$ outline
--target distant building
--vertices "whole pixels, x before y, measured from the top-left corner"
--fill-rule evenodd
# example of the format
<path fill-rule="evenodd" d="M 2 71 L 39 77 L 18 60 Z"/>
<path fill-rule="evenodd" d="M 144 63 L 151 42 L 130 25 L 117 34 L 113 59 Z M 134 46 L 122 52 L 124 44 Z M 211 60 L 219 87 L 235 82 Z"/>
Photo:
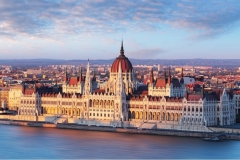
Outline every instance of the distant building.
<path fill-rule="evenodd" d="M 190 84 L 195 82 L 195 78 L 193 77 L 182 77 L 184 78 L 184 82 L 185 86 L 186 84 Z"/>
<path fill-rule="evenodd" d="M 163 69 L 163 65 L 159 64 L 158 65 L 158 72 L 162 71 Z"/>
<path fill-rule="evenodd" d="M 36 74 L 34 75 L 38 74 L 42 74 L 42 69 L 37 69 L 39 70 L 35 69 L 28 69 L 26 72 L 26 74 Z"/>

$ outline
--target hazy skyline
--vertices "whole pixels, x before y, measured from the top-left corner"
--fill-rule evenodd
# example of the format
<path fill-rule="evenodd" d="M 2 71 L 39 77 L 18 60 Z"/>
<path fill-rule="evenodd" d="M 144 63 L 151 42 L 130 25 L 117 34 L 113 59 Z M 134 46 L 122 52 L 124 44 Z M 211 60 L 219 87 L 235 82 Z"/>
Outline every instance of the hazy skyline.
<path fill-rule="evenodd" d="M 200 1 L 184 0 L 138 0 L 134 1 L 112 0 L 38 0 L 0 0 L 0 9 L 1 13 L 0 22 L 0 53 L 1 59 L 51 58 L 52 59 L 112 59 L 119 55 L 121 40 L 123 37 L 125 53 L 127 57 L 131 58 L 148 59 L 182 59 L 190 58 L 229 59 L 240 59 L 240 47 L 239 43 L 240 31 L 240 0 L 205 0 Z"/>

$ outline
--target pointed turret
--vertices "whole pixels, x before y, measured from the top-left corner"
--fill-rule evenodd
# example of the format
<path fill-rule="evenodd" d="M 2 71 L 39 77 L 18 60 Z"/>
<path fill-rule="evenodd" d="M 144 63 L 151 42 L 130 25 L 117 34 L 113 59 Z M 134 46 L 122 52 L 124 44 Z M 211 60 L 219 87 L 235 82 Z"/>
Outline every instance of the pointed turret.
<path fill-rule="evenodd" d="M 184 84 L 184 80 L 183 76 L 184 78 L 183 73 L 183 67 L 181 73 L 181 78 L 180 83 L 183 84 Z"/>
<path fill-rule="evenodd" d="M 79 80 L 81 83 L 82 79 L 82 68 L 83 67 L 79 66 L 78 77 L 79 75 Z"/>
<path fill-rule="evenodd" d="M 119 63 L 119 69 L 118 67 L 119 70 L 117 78 L 116 87 L 116 94 L 120 96 L 124 91 L 123 82 L 122 71 L 121 67 L 121 63 Z"/>
<path fill-rule="evenodd" d="M 153 70 L 153 68 L 151 68 L 149 78 L 149 83 L 152 84 L 154 83 Z"/>
<path fill-rule="evenodd" d="M 167 83 L 167 79 L 166 68 L 164 70 L 164 75 L 165 83 Z"/>
<path fill-rule="evenodd" d="M 187 99 L 188 99 L 188 95 L 189 87 L 187 87 L 185 91 L 184 97 Z"/>
<path fill-rule="evenodd" d="M 93 76 L 92 81 L 96 81 L 96 79 L 95 70 L 93 68 Z"/>
<path fill-rule="evenodd" d="M 24 95 L 25 91 L 25 82 L 22 82 L 22 92 Z"/>
<path fill-rule="evenodd" d="M 202 92 L 202 99 L 204 99 L 204 91 L 205 85 L 203 83 L 201 94 Z"/>
<path fill-rule="evenodd" d="M 64 80 L 66 83 L 68 79 L 67 74 L 67 68 L 65 66 L 64 73 Z"/>
<path fill-rule="evenodd" d="M 38 92 L 37 91 L 36 80 L 34 83 L 34 93 Z"/>
<path fill-rule="evenodd" d="M 171 74 L 170 67 L 169 68 L 168 79 L 168 83 L 170 86 L 171 82 Z"/>
<path fill-rule="evenodd" d="M 90 94 L 92 90 L 92 84 L 90 74 L 90 67 L 89 58 L 88 61 L 86 68 L 87 69 L 86 74 L 84 88 L 84 93 L 86 94 Z"/>

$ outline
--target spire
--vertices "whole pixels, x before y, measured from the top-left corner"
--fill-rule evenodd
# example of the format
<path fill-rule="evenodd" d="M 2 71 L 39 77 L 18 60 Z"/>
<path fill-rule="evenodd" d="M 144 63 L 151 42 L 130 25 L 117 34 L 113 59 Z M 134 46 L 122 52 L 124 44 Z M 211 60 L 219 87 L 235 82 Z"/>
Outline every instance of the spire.
<path fill-rule="evenodd" d="M 121 63 L 119 63 L 119 66 L 118 73 L 120 77 L 119 78 L 121 77 L 122 79 L 122 72 Z"/>
<path fill-rule="evenodd" d="M 188 99 L 188 93 L 189 87 L 187 86 L 186 88 L 184 97 L 187 99 Z"/>
<path fill-rule="evenodd" d="M 149 76 L 150 80 L 150 84 L 153 84 L 154 79 L 153 74 L 153 68 L 151 68 L 150 73 L 150 78 Z"/>
<path fill-rule="evenodd" d="M 202 88 L 202 100 L 204 97 L 204 91 L 205 85 L 203 83 Z"/>
<path fill-rule="evenodd" d="M 87 69 L 86 74 L 84 88 L 84 92 L 86 95 L 91 93 L 92 91 L 92 84 L 90 74 L 90 69 L 89 58 L 88 61 L 86 68 Z"/>
<path fill-rule="evenodd" d="M 119 70 L 117 78 L 116 87 L 116 94 L 118 95 L 122 95 L 120 94 L 124 93 L 123 81 L 122 74 L 121 63 L 119 63 Z"/>
<path fill-rule="evenodd" d="M 64 81 L 67 82 L 67 68 L 65 67 L 64 71 L 65 69 L 64 74 L 65 74 Z"/>
<path fill-rule="evenodd" d="M 34 93 L 38 92 L 35 90 L 37 90 L 36 81 L 34 81 Z"/>
<path fill-rule="evenodd" d="M 182 67 L 181 78 L 180 83 L 184 84 L 182 83 L 184 83 L 183 73 L 183 69 Z"/>
<path fill-rule="evenodd" d="M 90 71 L 90 67 L 89 57 L 87 63 L 86 68 L 86 72 L 91 72 Z M 89 70 L 89 71 L 88 71 L 88 70 Z"/>
<path fill-rule="evenodd" d="M 93 69 L 93 76 L 92 81 L 96 81 L 95 69 Z"/>
<path fill-rule="evenodd" d="M 121 45 L 120 55 L 124 55 L 124 54 L 123 41 L 123 39 Z"/>
<path fill-rule="evenodd" d="M 79 74 L 78 72 L 79 76 L 79 80 L 81 83 L 82 79 L 82 68 L 83 67 L 79 66 Z"/>
<path fill-rule="evenodd" d="M 22 85 L 22 92 L 24 95 L 25 91 L 25 82 L 23 80 Z"/>
<path fill-rule="evenodd" d="M 168 83 L 170 86 L 171 82 L 171 74 L 170 67 L 169 68 L 168 79 Z"/>

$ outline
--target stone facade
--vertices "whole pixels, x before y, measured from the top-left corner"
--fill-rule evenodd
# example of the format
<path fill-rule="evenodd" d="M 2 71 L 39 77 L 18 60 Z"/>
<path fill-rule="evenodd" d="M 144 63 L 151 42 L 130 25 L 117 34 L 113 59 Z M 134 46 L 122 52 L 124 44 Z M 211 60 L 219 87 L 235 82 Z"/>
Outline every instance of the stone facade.
<path fill-rule="evenodd" d="M 80 69 L 78 77 L 69 77 L 66 72 L 63 88 L 63 93 L 57 92 L 46 92 L 38 93 L 36 85 L 33 86 L 32 92 L 23 91 L 20 103 L 19 115 L 34 115 L 55 116 L 52 121 L 58 123 L 58 118 L 65 117 L 76 119 L 75 123 L 87 124 L 88 122 L 92 125 L 100 124 L 99 121 L 109 122 L 108 124 L 115 126 L 123 124 L 127 122 L 134 122 L 138 123 L 140 127 L 145 124 L 150 123 L 171 125 L 173 128 L 185 130 L 203 130 L 204 127 L 218 125 L 229 125 L 235 123 L 236 117 L 235 99 L 232 93 L 224 89 L 216 89 L 205 94 L 204 85 L 201 92 L 192 93 L 187 89 L 185 89 L 183 77 L 179 80 L 171 77 L 170 70 L 167 78 L 165 73 L 165 77 L 154 80 L 151 72 L 147 90 L 140 92 L 137 86 L 132 66 L 129 61 L 124 55 L 123 44 L 120 51 L 120 55 L 114 62 L 110 74 L 110 80 L 101 88 L 97 88 L 95 76 L 91 76 L 89 61 L 87 67 L 86 75 L 83 79 Z M 64 119 L 60 122 L 66 122 Z"/>

